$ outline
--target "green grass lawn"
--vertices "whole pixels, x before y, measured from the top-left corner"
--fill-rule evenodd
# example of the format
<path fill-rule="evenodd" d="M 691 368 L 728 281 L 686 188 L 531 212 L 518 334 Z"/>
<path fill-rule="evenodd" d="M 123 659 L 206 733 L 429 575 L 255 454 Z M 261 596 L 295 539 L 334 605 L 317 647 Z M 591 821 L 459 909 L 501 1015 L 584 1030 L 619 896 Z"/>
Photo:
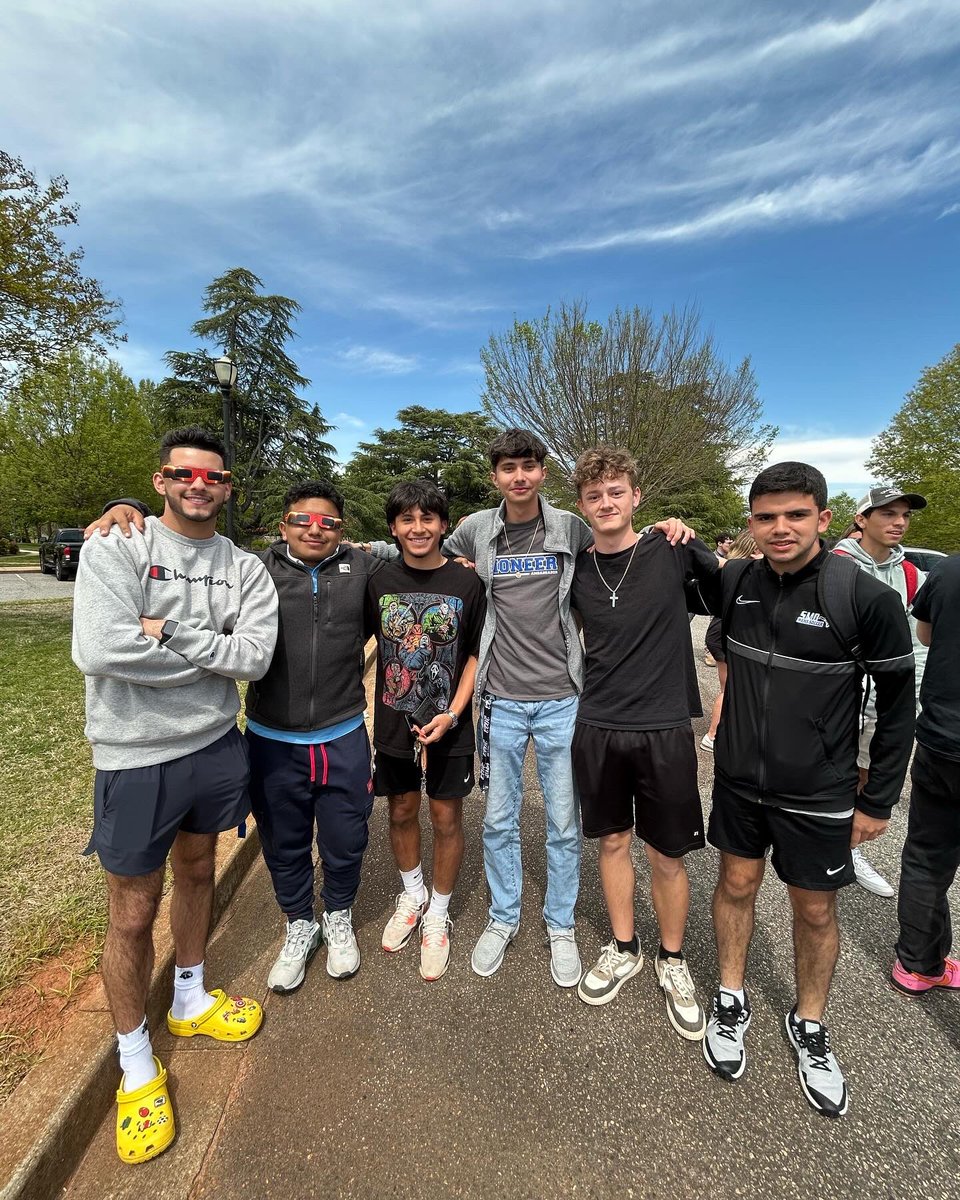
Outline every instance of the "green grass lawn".
<path fill-rule="evenodd" d="M 92 767 L 89 747 L 84 737 L 84 680 L 70 659 L 71 605 L 70 600 L 0 604 L 0 798 L 0 998 L 14 985 L 25 980 L 43 959 L 86 937 L 100 945 L 106 921 L 105 891 L 97 858 L 82 858 L 92 820 Z M 0 1095 L 10 1074 L 0 1042 Z"/>

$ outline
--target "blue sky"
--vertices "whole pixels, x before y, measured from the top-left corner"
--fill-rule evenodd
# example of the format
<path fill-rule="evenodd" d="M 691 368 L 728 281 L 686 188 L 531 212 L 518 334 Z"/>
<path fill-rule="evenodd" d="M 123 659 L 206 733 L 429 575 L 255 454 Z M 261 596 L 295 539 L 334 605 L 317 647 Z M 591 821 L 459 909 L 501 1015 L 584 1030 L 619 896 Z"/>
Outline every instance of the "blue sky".
<path fill-rule="evenodd" d="M 587 3 L 558 0 L 275 0 L 270 4 L 137 0 L 7 0 L 0 15 L 0 67 L 4 80 L 3 145 L 43 176 L 64 173 L 82 210 L 79 231 L 88 267 L 123 304 L 129 342 L 115 355 L 133 376 L 162 377 L 164 350 L 190 348 L 204 285 L 228 267 L 243 266 L 304 306 L 293 353 L 328 421 L 341 458 L 406 403 L 478 408 L 482 382 L 478 351 L 490 335 L 565 299 L 584 298 L 600 319 L 614 306 L 696 306 L 726 360 L 752 358 L 767 419 L 783 427 L 773 458 L 802 457 L 822 466 L 833 488 L 863 489 L 870 439 L 885 426 L 920 373 L 960 341 L 957 300 L 960 211 L 960 0 L 838 0 L 834 2 Z"/>

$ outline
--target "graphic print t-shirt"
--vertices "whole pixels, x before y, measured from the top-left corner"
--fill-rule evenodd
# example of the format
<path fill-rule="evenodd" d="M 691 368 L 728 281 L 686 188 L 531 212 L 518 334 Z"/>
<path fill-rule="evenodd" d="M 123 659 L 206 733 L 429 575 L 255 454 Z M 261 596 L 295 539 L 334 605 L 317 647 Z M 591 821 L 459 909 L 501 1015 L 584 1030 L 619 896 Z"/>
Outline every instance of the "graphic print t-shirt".
<path fill-rule="evenodd" d="M 467 659 L 478 653 L 486 606 L 484 589 L 475 572 L 452 561 L 431 570 L 414 569 L 401 560 L 391 562 L 369 579 L 367 591 L 367 621 L 378 641 L 374 742 L 376 749 L 402 758 L 412 754 L 414 740 L 405 718 L 428 700 L 434 714 L 449 709 Z M 456 728 L 430 747 L 430 752 L 453 756 L 473 754 L 475 746 L 471 709 L 465 710 Z"/>
<path fill-rule="evenodd" d="M 498 697 L 520 701 L 533 701 L 566 698 L 576 690 L 569 676 L 566 647 L 559 612 L 559 588 L 561 563 L 558 555 L 544 552 L 544 531 L 543 520 L 539 517 L 522 524 L 508 524 L 498 540 L 493 571 L 492 588 L 497 620 L 485 690 Z"/>

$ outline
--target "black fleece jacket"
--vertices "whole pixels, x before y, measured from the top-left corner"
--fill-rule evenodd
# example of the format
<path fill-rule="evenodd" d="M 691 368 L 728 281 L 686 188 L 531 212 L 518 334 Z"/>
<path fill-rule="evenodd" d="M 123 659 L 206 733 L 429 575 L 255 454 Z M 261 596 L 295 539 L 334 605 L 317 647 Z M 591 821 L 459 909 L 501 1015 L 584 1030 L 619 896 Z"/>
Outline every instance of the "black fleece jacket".
<path fill-rule="evenodd" d="M 246 717 L 264 725 L 286 731 L 305 732 L 334 725 L 362 712 L 366 703 L 363 682 L 363 648 L 368 636 L 364 626 L 364 602 L 368 577 L 383 568 L 383 562 L 355 548 L 341 546 L 337 553 L 322 561 L 317 572 L 317 588 L 314 592 L 311 571 L 287 555 L 287 546 L 281 540 L 259 554 L 276 586 L 279 599 L 279 625 L 276 649 L 267 674 L 247 687 Z"/>

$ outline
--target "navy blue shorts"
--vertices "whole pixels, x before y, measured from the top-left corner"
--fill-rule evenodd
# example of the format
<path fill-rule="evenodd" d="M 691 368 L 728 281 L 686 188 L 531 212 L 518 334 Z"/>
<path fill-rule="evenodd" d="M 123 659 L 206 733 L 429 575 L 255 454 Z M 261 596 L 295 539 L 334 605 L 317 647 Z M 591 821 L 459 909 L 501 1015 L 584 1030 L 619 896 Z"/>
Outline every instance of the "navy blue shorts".
<path fill-rule="evenodd" d="M 250 812 L 248 749 L 236 726 L 209 746 L 181 758 L 147 767 L 95 772 L 94 827 L 85 854 L 96 852 L 104 869 L 118 876 L 145 875 L 163 866 L 179 831 L 201 834 L 219 833 L 241 825 Z"/>

